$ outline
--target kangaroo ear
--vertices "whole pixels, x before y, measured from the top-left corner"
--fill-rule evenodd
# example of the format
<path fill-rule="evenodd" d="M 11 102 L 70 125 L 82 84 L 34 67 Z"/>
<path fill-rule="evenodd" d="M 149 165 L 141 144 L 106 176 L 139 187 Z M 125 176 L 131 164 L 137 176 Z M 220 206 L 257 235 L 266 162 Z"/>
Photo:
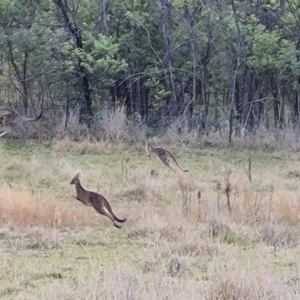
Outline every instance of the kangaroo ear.
<path fill-rule="evenodd" d="M 77 173 L 74 177 L 74 179 L 77 178 L 79 178 L 80 174 L 81 173 Z"/>

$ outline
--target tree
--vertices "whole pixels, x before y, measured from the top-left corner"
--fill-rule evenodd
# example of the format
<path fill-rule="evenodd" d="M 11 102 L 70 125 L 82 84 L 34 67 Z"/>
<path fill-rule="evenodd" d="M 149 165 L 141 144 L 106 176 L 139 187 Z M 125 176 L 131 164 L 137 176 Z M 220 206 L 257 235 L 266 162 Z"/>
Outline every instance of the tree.
<path fill-rule="evenodd" d="M 55 4 L 59 9 L 63 17 L 67 29 L 73 37 L 75 44 L 75 50 L 77 51 L 78 55 L 77 63 L 74 69 L 74 73 L 76 74 L 80 88 L 81 92 L 82 92 L 84 101 L 80 101 L 80 121 L 86 123 L 90 127 L 93 115 L 91 91 L 88 72 L 86 68 L 83 64 L 80 55 L 84 50 L 83 45 L 83 41 L 81 33 L 82 29 L 78 25 L 75 19 L 76 12 L 74 7 L 71 9 L 67 1 L 68 0 L 53 0 Z"/>

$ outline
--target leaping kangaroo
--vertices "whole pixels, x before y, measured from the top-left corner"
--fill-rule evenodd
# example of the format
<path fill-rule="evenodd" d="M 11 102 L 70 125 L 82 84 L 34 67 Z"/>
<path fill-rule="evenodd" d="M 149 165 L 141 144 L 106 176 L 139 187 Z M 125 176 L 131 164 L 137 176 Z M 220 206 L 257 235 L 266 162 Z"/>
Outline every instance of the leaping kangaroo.
<path fill-rule="evenodd" d="M 22 116 L 16 111 L 6 107 L 0 107 L 0 122 L 2 122 L 4 126 L 4 132 L 0 134 L 0 138 L 9 132 L 8 127 L 9 127 L 16 124 L 21 124 L 25 122 L 34 121 L 35 121 L 39 120 L 42 116 L 42 109 L 40 115 L 35 118 L 27 118 L 23 116 Z"/>
<path fill-rule="evenodd" d="M 115 223 L 116 221 L 122 223 L 126 222 L 126 217 L 125 219 L 121 219 L 117 218 L 115 214 L 113 212 L 110 205 L 104 196 L 101 195 L 95 192 L 85 190 L 82 186 L 79 178 L 80 174 L 79 173 L 75 175 L 75 177 L 71 180 L 70 184 L 75 186 L 76 192 L 76 196 L 75 198 L 84 204 L 88 206 L 92 206 L 98 213 L 107 217 L 111 220 L 116 228 L 121 228 L 121 226 Z"/>
<path fill-rule="evenodd" d="M 166 166 L 170 168 L 176 173 L 176 166 L 181 170 L 184 172 L 188 172 L 190 170 L 186 170 L 181 167 L 178 163 L 174 155 L 169 151 L 163 148 L 157 147 L 152 146 L 148 140 L 149 139 L 145 140 L 145 149 L 149 157 L 153 157 L 152 156 L 158 159 L 163 162 Z"/>

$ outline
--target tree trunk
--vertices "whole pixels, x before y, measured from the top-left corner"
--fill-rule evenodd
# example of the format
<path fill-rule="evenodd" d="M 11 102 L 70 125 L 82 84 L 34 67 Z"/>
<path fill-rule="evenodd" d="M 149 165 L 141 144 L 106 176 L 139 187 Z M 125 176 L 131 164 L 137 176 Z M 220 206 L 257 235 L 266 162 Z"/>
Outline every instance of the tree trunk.
<path fill-rule="evenodd" d="M 279 124 L 279 112 L 278 99 L 278 95 L 277 86 L 274 78 L 271 78 L 271 84 L 273 99 L 273 104 L 274 120 L 274 124 L 275 128 L 277 128 Z"/>
<path fill-rule="evenodd" d="M 80 123 L 86 123 L 89 128 L 91 124 L 93 115 L 92 104 L 91 92 L 89 84 L 89 80 L 88 73 L 85 67 L 83 66 L 80 58 L 78 58 L 77 68 L 79 73 L 77 74 L 78 80 L 81 84 L 81 90 L 84 97 L 84 101 L 81 101 L 80 106 Z M 61 11 L 63 17 L 67 27 L 69 31 L 72 35 L 75 40 L 76 48 L 83 50 L 83 44 L 81 34 L 81 29 L 77 25 L 73 17 L 73 13 L 70 9 L 67 0 L 53 0 L 56 5 Z"/>
<path fill-rule="evenodd" d="M 167 68 L 166 77 L 166 84 L 168 89 L 170 93 L 170 102 L 171 106 L 169 110 L 176 108 L 175 114 L 177 115 L 178 113 L 177 99 L 175 83 L 174 82 L 173 69 L 172 60 L 173 62 L 172 45 L 172 2 L 165 0 L 161 0 L 161 13 L 162 29 L 163 39 L 165 48 L 165 52 L 166 70 Z M 170 111 L 171 115 L 175 112 L 174 111 Z"/>
<path fill-rule="evenodd" d="M 232 81 L 230 84 L 230 98 L 229 115 L 229 133 L 228 140 L 229 146 L 232 142 L 233 124 L 234 116 L 235 97 L 235 93 L 236 75 L 236 68 L 234 68 L 234 74 L 232 80 Z"/>
<path fill-rule="evenodd" d="M 300 75 L 297 75 L 297 88 L 295 92 L 295 99 L 293 107 L 293 123 L 297 125 L 299 124 L 299 97 L 300 79 Z M 297 54 L 296 59 L 298 64 L 300 60 L 299 50 L 300 52 L 300 38 L 299 38 L 296 45 Z"/>

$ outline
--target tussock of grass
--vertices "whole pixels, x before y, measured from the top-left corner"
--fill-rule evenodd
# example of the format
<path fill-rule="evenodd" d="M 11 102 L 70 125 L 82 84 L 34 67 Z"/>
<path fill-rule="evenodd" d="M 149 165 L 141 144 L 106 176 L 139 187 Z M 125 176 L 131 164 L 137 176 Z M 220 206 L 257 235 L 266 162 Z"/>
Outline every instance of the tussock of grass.
<path fill-rule="evenodd" d="M 285 188 L 281 187 L 274 189 L 274 198 L 273 203 L 270 203 L 273 215 L 278 218 L 284 220 L 288 222 L 295 223 L 300 221 L 300 191 L 290 191 Z"/>
<path fill-rule="evenodd" d="M 131 170 L 127 176 L 127 180 L 125 180 L 124 184 L 121 189 L 120 194 L 122 196 L 130 201 L 134 200 L 142 202 L 148 201 L 150 199 L 162 199 L 162 195 L 165 189 L 166 181 L 161 179 L 163 178 L 159 175 L 155 177 L 151 176 L 151 172 L 145 168 L 137 168 L 137 170 Z"/>
<path fill-rule="evenodd" d="M 216 276 L 214 283 L 211 288 L 210 292 L 207 298 L 208 300 L 223 299 L 237 300 L 241 299 L 246 300 L 258 300 L 262 299 L 266 300 L 271 299 L 283 299 L 284 294 L 280 290 L 278 283 L 267 278 L 260 276 L 257 274 L 246 274 L 236 276 L 236 274 L 232 274 L 228 273 L 223 275 Z"/>
<path fill-rule="evenodd" d="M 263 242 L 274 247 L 276 251 L 276 249 L 282 247 L 292 248 L 296 247 L 299 243 L 299 240 L 300 236 L 298 233 L 298 229 L 292 226 L 288 226 L 283 224 L 278 224 L 270 222 L 266 222 L 268 223 L 263 224 L 261 230 L 261 238 Z"/>
<path fill-rule="evenodd" d="M 103 116 L 101 123 L 104 129 L 106 135 L 109 140 L 116 142 L 121 142 L 127 138 L 128 138 L 128 132 L 127 123 L 126 110 L 125 106 L 119 106 L 113 111 L 106 111 Z"/>
<path fill-rule="evenodd" d="M 7 185 L 0 185 L 0 216 L 3 222 L 7 222 L 22 225 L 27 224 L 34 225 L 59 226 L 75 226 L 87 224 L 89 223 L 88 217 L 79 209 L 65 203 L 59 203 L 52 198 L 43 194 L 41 195 L 33 195 L 28 189 L 16 189 L 12 188 Z"/>
<path fill-rule="evenodd" d="M 53 145 L 53 150 L 57 152 L 69 152 L 77 154 L 83 154 L 92 153 L 103 154 L 108 152 L 110 147 L 108 142 L 107 142 L 103 140 L 97 141 L 94 139 L 93 143 L 87 138 L 83 139 L 80 143 L 72 141 L 68 136 L 61 139 L 56 140 L 54 146 Z"/>
<path fill-rule="evenodd" d="M 68 137 L 64 137 L 63 139 L 59 139 L 55 140 L 55 142 L 53 146 L 53 150 L 57 152 L 70 152 L 73 148 L 73 144 L 74 144 L 72 140 Z"/>

